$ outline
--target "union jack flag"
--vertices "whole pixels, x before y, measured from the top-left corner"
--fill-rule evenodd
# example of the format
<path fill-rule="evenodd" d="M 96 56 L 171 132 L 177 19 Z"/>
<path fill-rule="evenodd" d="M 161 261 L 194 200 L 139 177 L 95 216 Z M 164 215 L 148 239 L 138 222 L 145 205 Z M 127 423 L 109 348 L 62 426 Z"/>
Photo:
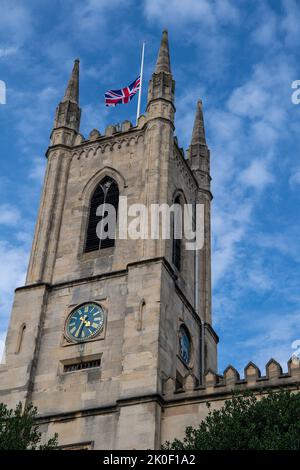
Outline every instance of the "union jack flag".
<path fill-rule="evenodd" d="M 116 105 L 121 103 L 126 104 L 130 101 L 140 88 L 140 76 L 138 76 L 134 82 L 133 82 L 127 87 L 117 90 L 108 90 L 105 94 L 105 102 L 106 106 L 110 106 L 115 107 Z"/>

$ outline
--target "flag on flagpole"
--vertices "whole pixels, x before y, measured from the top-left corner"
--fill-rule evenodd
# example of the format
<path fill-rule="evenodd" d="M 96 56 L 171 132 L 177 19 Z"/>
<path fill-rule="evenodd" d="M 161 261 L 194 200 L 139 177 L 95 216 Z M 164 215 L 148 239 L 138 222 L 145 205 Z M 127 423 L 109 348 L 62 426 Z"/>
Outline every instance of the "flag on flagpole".
<path fill-rule="evenodd" d="M 133 82 L 128 86 L 118 90 L 110 90 L 106 91 L 105 96 L 105 105 L 107 106 L 114 107 L 118 104 L 127 104 L 139 90 L 141 84 L 140 75 L 139 75 L 134 82 Z"/>

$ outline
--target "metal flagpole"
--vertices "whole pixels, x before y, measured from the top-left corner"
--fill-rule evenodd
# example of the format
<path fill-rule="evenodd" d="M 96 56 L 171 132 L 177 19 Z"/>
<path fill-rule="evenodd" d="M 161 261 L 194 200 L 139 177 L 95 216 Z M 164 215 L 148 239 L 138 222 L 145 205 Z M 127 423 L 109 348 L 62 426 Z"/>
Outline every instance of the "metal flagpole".
<path fill-rule="evenodd" d="M 145 42 L 143 42 L 142 49 L 141 67 L 140 72 L 140 85 L 138 97 L 137 112 L 136 120 L 136 124 L 137 126 L 139 116 L 140 116 L 141 97 L 142 91 L 143 70 L 144 64 L 144 56 Z"/>

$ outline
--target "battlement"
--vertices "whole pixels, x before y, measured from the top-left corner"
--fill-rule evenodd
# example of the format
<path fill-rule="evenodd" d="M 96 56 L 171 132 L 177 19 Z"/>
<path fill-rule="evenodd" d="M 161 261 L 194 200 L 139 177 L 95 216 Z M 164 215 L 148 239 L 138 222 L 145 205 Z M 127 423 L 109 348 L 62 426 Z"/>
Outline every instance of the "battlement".
<path fill-rule="evenodd" d="M 195 376 L 191 374 L 186 375 L 180 388 L 173 378 L 169 378 L 164 381 L 163 392 L 164 398 L 167 400 L 192 397 L 205 398 L 209 396 L 230 395 L 234 391 L 241 392 L 247 390 L 267 390 L 273 388 L 279 388 L 283 386 L 286 388 L 299 388 L 300 384 L 300 363 L 291 359 L 287 362 L 288 372 L 283 373 L 281 365 L 275 359 L 270 359 L 266 365 L 266 372 L 263 376 L 260 370 L 253 362 L 249 362 L 244 370 L 244 378 L 241 378 L 239 373 L 234 367 L 230 365 L 224 370 L 223 375 L 217 374 L 209 369 L 205 376 L 203 385 L 199 385 Z"/>
<path fill-rule="evenodd" d="M 81 133 L 77 133 L 74 139 L 71 138 L 71 134 L 67 130 L 63 128 L 56 130 L 51 134 L 50 143 L 50 147 L 61 144 L 76 148 L 80 147 L 84 147 L 87 145 L 94 144 L 95 142 L 110 141 L 115 138 L 116 139 L 125 134 L 129 134 L 134 133 L 137 131 L 141 131 L 147 121 L 147 117 L 145 115 L 141 115 L 138 120 L 137 125 L 134 126 L 129 120 L 125 120 L 120 124 L 110 125 L 106 126 L 105 130 L 103 135 L 98 129 L 92 129 L 86 139 Z"/>
<path fill-rule="evenodd" d="M 74 146 L 78 146 L 84 144 L 89 144 L 94 142 L 103 140 L 126 133 L 133 131 L 141 130 L 144 126 L 147 120 L 146 115 L 141 115 L 138 120 L 138 122 L 135 126 L 128 120 L 123 121 L 121 124 L 109 125 L 105 128 L 104 134 L 101 134 L 98 129 L 93 129 L 89 134 L 88 138 L 85 138 L 82 134 L 78 134 L 74 142 Z"/>

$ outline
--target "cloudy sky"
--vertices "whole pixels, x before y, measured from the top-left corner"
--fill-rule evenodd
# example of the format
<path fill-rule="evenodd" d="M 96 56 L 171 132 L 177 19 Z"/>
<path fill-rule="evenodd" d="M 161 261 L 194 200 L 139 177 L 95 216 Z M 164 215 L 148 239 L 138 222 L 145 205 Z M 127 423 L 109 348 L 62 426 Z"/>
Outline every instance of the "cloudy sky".
<path fill-rule="evenodd" d="M 213 187 L 213 310 L 214 326 L 220 337 L 219 352 L 219 368 L 221 373 L 229 362 L 241 371 L 250 359 L 263 368 L 272 355 L 284 365 L 292 353 L 291 343 L 300 338 L 300 252 L 299 248 L 300 132 L 300 105 L 291 104 L 292 82 L 300 78 L 300 0 L 140 0 L 43 0 L 0 0 L 0 77 L 7 85 L 7 104 L 0 107 L 0 341 L 3 346 L 15 286 L 23 285 L 38 206 L 45 163 L 44 153 L 48 145 L 55 108 L 62 96 L 75 57 L 81 60 L 80 98 L 82 109 L 82 134 L 87 135 L 94 127 L 103 132 L 106 125 L 128 119 L 135 120 L 136 102 L 110 109 L 103 107 L 103 93 L 108 88 L 118 88 L 131 82 L 138 74 L 141 42 L 146 40 L 145 73 L 145 89 L 153 69 L 162 29 L 166 27 L 169 31 L 173 75 L 176 80 L 176 132 L 180 145 L 188 148 L 196 101 L 201 97 L 204 104 L 207 138 L 211 151 Z M 144 110 L 146 96 L 144 92 L 142 105 Z"/>

